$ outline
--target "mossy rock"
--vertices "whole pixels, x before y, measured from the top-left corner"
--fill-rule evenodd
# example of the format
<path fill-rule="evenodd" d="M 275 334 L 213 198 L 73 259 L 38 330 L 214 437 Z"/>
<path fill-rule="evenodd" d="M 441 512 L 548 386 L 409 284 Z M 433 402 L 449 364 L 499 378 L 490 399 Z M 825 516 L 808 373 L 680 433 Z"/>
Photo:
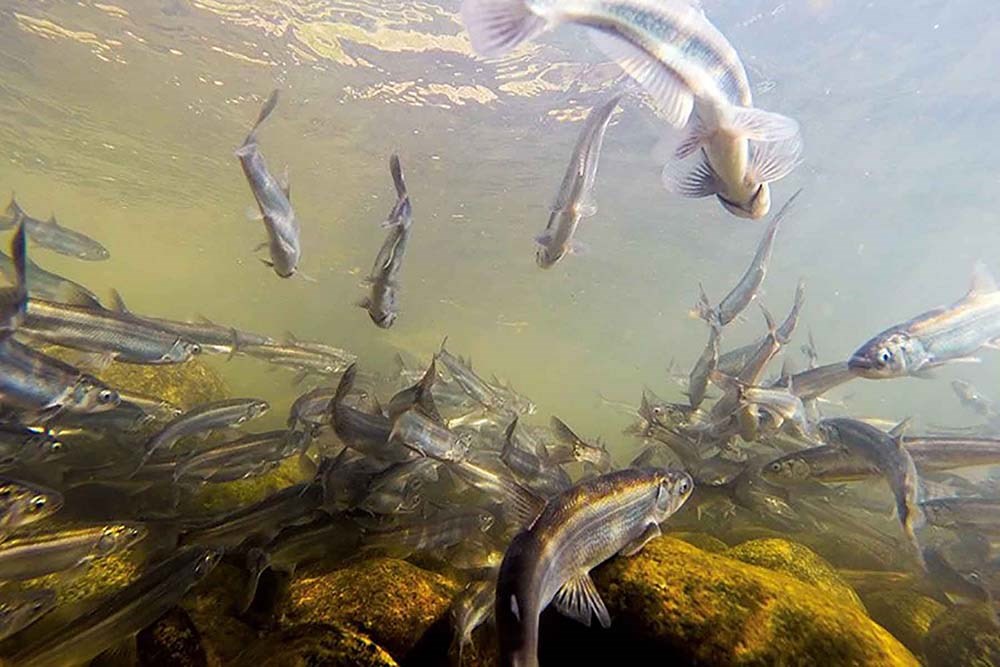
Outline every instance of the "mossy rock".
<path fill-rule="evenodd" d="M 262 475 L 251 478 L 221 483 L 209 483 L 199 486 L 189 499 L 185 499 L 183 507 L 196 514 L 200 514 L 229 511 L 235 508 L 249 505 L 259 501 L 283 489 L 303 481 L 303 476 L 301 472 L 297 457 L 290 457 L 272 470 Z"/>
<path fill-rule="evenodd" d="M 855 605 L 781 572 L 772 571 L 723 556 L 710 554 L 679 540 L 665 537 L 652 541 L 635 557 L 614 559 L 594 571 L 597 586 L 611 613 L 618 649 L 663 664 L 697 664 L 704 667 L 778 665 L 918 665 L 916 659 L 902 644 Z"/>
<path fill-rule="evenodd" d="M 105 597 L 121 589 L 140 575 L 142 569 L 141 558 L 137 558 L 132 550 L 114 554 L 107 557 L 94 560 L 87 565 L 74 572 L 66 573 L 55 573 L 30 580 L 23 585 L 27 588 L 48 588 L 56 591 L 58 605 L 62 607 Z"/>
<path fill-rule="evenodd" d="M 937 616 L 924 639 L 924 654 L 929 667 L 994 667 L 1000 664 L 1000 630 L 986 606 L 981 605 L 960 606 Z"/>
<path fill-rule="evenodd" d="M 321 665 L 325 667 L 396 667 L 397 663 L 389 654 L 364 635 L 342 625 L 313 623 L 294 626 L 264 637 L 249 647 L 233 664 L 237 667 L 309 667 Z"/>
<path fill-rule="evenodd" d="M 181 605 L 194 623 L 210 658 L 217 658 L 221 664 L 229 664 L 256 639 L 256 631 L 234 616 L 245 589 L 246 574 L 240 567 L 222 561 L 209 576 L 183 598 Z"/>
<path fill-rule="evenodd" d="M 787 540 L 770 538 L 748 541 L 727 550 L 723 555 L 744 562 L 787 574 L 836 597 L 838 601 L 854 605 L 864 612 L 864 604 L 851 586 L 842 579 L 834 568 L 823 559 L 805 546 Z"/>
<path fill-rule="evenodd" d="M 368 636 L 385 649 L 397 660 L 402 661 L 429 628 L 444 618 L 459 587 L 457 583 L 438 574 L 424 570 L 404 561 L 380 557 L 328 573 L 305 573 L 291 583 L 286 619 L 289 624 L 316 623 L 348 626 Z"/>
<path fill-rule="evenodd" d="M 197 630 L 189 615 L 181 608 L 175 607 L 150 626 L 139 632 L 136 638 L 136 647 L 139 666 L 171 665 L 177 667 L 208 667 L 209 659 Z"/>
<path fill-rule="evenodd" d="M 219 374 L 199 359 L 192 359 L 181 364 L 145 365 L 113 363 L 97 374 L 100 379 L 115 389 L 165 401 L 184 410 L 190 409 L 200 404 L 229 398 L 229 390 Z"/>
<path fill-rule="evenodd" d="M 688 532 L 671 532 L 668 536 L 688 543 L 710 553 L 720 553 L 729 549 L 729 545 L 717 538 L 706 533 Z"/>
<path fill-rule="evenodd" d="M 863 595 L 862 599 L 872 619 L 891 633 L 912 651 L 918 654 L 923 651 L 923 641 L 933 622 L 946 608 L 942 603 L 911 590 L 882 590 Z"/>
<path fill-rule="evenodd" d="M 913 564 L 906 550 L 872 540 L 853 536 L 839 532 L 821 534 L 805 533 L 795 536 L 797 540 L 814 551 L 836 567 L 857 570 L 909 570 Z"/>

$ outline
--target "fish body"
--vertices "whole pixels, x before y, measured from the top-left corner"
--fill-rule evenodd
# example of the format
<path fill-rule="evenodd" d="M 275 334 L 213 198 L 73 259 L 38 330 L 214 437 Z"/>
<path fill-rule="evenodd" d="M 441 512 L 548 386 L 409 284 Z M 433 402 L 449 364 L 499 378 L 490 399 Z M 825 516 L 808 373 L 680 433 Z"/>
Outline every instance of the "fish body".
<path fill-rule="evenodd" d="M 160 328 L 120 313 L 29 298 L 26 316 L 21 330 L 30 337 L 63 346 L 94 353 L 107 354 L 118 361 L 141 364 L 160 364 L 181 363 L 202 352 L 199 345 Z"/>
<path fill-rule="evenodd" d="M 536 666 L 540 614 L 553 600 L 561 612 L 588 625 L 593 613 L 604 627 L 610 626 L 610 617 L 589 575 L 591 569 L 617 554 L 632 555 L 660 533 L 659 525 L 684 504 L 692 491 L 693 483 L 688 474 L 677 471 L 646 469 L 614 472 L 577 484 L 551 500 L 531 527 L 517 535 L 508 547 L 499 571 L 495 608 L 500 647 L 500 665 Z"/>
<path fill-rule="evenodd" d="M 1000 411 L 992 400 L 988 398 L 978 391 L 974 386 L 967 382 L 959 380 L 953 380 L 951 385 L 955 393 L 958 397 L 962 405 L 972 410 L 982 417 L 989 419 L 995 419 L 1000 416 Z"/>
<path fill-rule="evenodd" d="M 68 279 L 45 270 L 29 259 L 26 263 L 26 283 L 28 294 L 32 297 L 57 302 L 97 309 L 103 308 L 98 297 L 85 287 Z M 15 263 L 12 257 L 0 252 L 0 274 L 11 283 L 17 279 Z"/>
<path fill-rule="evenodd" d="M 580 219 L 596 214 L 596 207 L 593 200 L 593 192 L 603 140 L 611 117 L 622 96 L 617 95 L 602 106 L 593 108 L 583 125 L 544 231 L 536 237 L 537 248 L 536 259 L 540 268 L 550 268 L 576 248 L 573 238 Z"/>
<path fill-rule="evenodd" d="M 145 455 L 147 459 L 155 452 L 162 449 L 169 449 L 182 438 L 220 428 L 238 426 L 269 411 L 269 404 L 259 399 L 245 398 L 237 398 L 212 402 L 200 405 L 172 420 L 147 440 L 145 447 Z"/>
<path fill-rule="evenodd" d="M 102 652 L 154 622 L 180 600 L 188 590 L 208 575 L 219 561 L 219 551 L 196 547 L 180 550 L 92 608 L 53 631 L 41 636 L 12 657 L 13 664 L 29 667 L 62 667 L 67 664 L 85 664 Z"/>
<path fill-rule="evenodd" d="M 60 531 L 55 533 L 36 534 L 0 543 L 0 580 L 22 581 L 75 568 L 84 563 L 105 557 L 125 549 L 142 540 L 147 534 L 146 528 L 132 524 L 110 524 L 110 525 Z"/>
<path fill-rule="evenodd" d="M 462 510 L 427 519 L 421 519 L 412 523 L 385 529 L 377 529 L 366 532 L 363 542 L 365 548 L 386 550 L 404 557 L 416 552 L 444 549 L 490 531 L 496 520 L 493 514 L 484 510 Z"/>
<path fill-rule="evenodd" d="M 57 601 L 56 591 L 49 589 L 31 589 L 16 592 L 8 589 L 0 597 L 0 640 L 4 640 L 27 627 L 55 608 Z"/>
<path fill-rule="evenodd" d="M 791 376 L 790 391 L 803 401 L 813 400 L 830 390 L 857 377 L 851 370 L 846 362 L 837 362 L 802 371 Z"/>
<path fill-rule="evenodd" d="M 856 375 L 869 379 L 885 379 L 908 376 L 925 376 L 935 368 L 946 364 L 972 360 L 982 347 L 1000 343 L 1000 292 L 994 279 L 983 264 L 977 264 L 972 286 L 962 299 L 950 305 L 930 310 L 908 321 L 889 328 L 869 340 L 855 351 L 847 363 Z"/>
<path fill-rule="evenodd" d="M 330 403 L 331 422 L 337 435 L 343 443 L 358 451 L 391 461 L 405 460 L 416 456 L 412 451 L 389 444 L 393 426 L 389 419 L 383 415 L 363 412 L 347 404 L 345 400 L 352 389 L 356 378 L 356 367 L 353 363 L 344 373 L 338 386 L 333 399 Z"/>
<path fill-rule="evenodd" d="M 63 443 L 50 433 L 27 428 L 10 424 L 0 424 L 0 465 L 33 464 L 50 462 L 58 458 L 62 453 Z"/>
<path fill-rule="evenodd" d="M 110 411 L 121 402 L 118 393 L 97 379 L 59 360 L 36 351 L 10 338 L 0 341 L 0 400 L 9 407 L 16 408 L 44 421 L 62 412 L 81 414 Z"/>
<path fill-rule="evenodd" d="M 289 188 L 278 181 L 269 171 L 256 139 L 257 130 L 275 108 L 279 93 L 275 89 L 264 103 L 257 120 L 241 146 L 237 149 L 236 154 L 261 214 L 268 239 L 267 243 L 270 255 L 270 264 L 277 275 L 283 278 L 291 277 L 296 271 L 301 258 L 300 225 L 290 202 Z"/>
<path fill-rule="evenodd" d="M 386 238 L 377 255 L 371 272 L 366 280 L 371 290 L 370 294 L 357 304 L 367 311 L 373 323 L 384 329 L 391 328 L 399 314 L 398 295 L 399 277 L 412 226 L 412 207 L 403 176 L 398 156 L 393 154 L 390 159 L 390 170 L 397 194 L 397 199 L 392 210 L 383 225 L 388 231 Z"/>
<path fill-rule="evenodd" d="M 250 346 L 265 346 L 276 342 L 270 337 L 214 323 L 203 318 L 193 322 L 145 316 L 139 316 L 136 318 L 155 327 L 171 333 L 179 338 L 199 345 L 202 351 L 208 351 L 223 354 L 230 354 Z"/>
<path fill-rule="evenodd" d="M 36 484 L 7 477 L 0 477 L 0 540 L 12 530 L 36 522 L 57 512 L 64 504 L 63 496 L 58 492 Z"/>
<path fill-rule="evenodd" d="M 336 387 L 321 386 L 313 389 L 301 395 L 293 402 L 287 422 L 288 428 L 295 428 L 301 426 L 317 426 L 328 422 L 330 414 L 330 405 L 336 393 Z"/>
<path fill-rule="evenodd" d="M 972 528 L 976 530 L 987 531 L 995 533 L 1000 531 L 1000 498 L 984 498 L 968 496 L 946 497 L 929 499 L 921 502 L 920 506 L 927 518 L 928 523 L 934 526 L 952 528 Z"/>
<path fill-rule="evenodd" d="M 446 427 L 423 414 L 419 409 L 410 409 L 399 416 L 393 426 L 390 437 L 402 443 L 407 447 L 421 455 L 441 461 L 449 461 L 453 462 L 463 460 L 469 451 L 470 441 L 468 437 L 455 434 Z"/>
<path fill-rule="evenodd" d="M 472 635 L 478 627 L 493 617 L 496 593 L 496 574 L 485 579 L 469 582 L 452 603 L 450 614 L 455 634 L 453 646 L 457 645 L 458 664 L 461 665 L 465 648 L 472 644 Z"/>
<path fill-rule="evenodd" d="M 487 409 L 505 411 L 505 402 L 502 396 L 495 391 L 493 387 L 472 370 L 471 364 L 450 353 L 445 347 L 446 339 L 442 343 L 435 359 L 442 364 L 469 397 Z"/>
<path fill-rule="evenodd" d="M 0 218 L 0 230 L 10 229 L 19 224 L 23 225 L 29 238 L 36 244 L 60 254 L 88 261 L 101 261 L 110 258 L 108 250 L 95 240 L 86 235 L 58 224 L 54 215 L 45 221 L 28 216 L 13 197 L 5 212 Z"/>
<path fill-rule="evenodd" d="M 823 440 L 829 444 L 838 445 L 856 454 L 877 467 L 895 496 L 898 517 L 907 537 L 916 550 L 917 559 L 922 562 L 922 554 L 914 531 L 925 523 L 925 518 L 919 503 L 921 494 L 920 481 L 913 459 L 900 440 L 864 422 L 847 418 L 834 418 L 821 421 L 818 428 Z"/>
<path fill-rule="evenodd" d="M 464 482 L 477 489 L 503 508 L 505 521 L 517 526 L 523 526 L 534 520 L 545 505 L 545 500 L 518 482 L 512 473 L 495 454 L 488 452 L 476 452 L 463 460 L 449 464 L 448 469 Z"/>
<path fill-rule="evenodd" d="M 592 465 L 601 473 L 609 472 L 612 464 L 610 453 L 602 446 L 597 446 L 586 441 L 569 428 L 563 421 L 553 416 L 550 420 L 555 436 L 572 447 L 574 460 Z"/>
<path fill-rule="evenodd" d="M 858 481 L 881 475 L 878 466 L 863 457 L 844 447 L 829 445 L 822 445 L 781 456 L 764 466 L 761 472 L 762 477 L 768 482 L 780 486 L 792 486 L 813 481 L 830 483 Z"/>
<path fill-rule="evenodd" d="M 568 473 L 559 466 L 548 462 L 536 453 L 517 446 L 515 432 L 517 423 L 515 419 L 508 427 L 505 433 L 504 447 L 500 455 L 501 460 L 507 465 L 522 482 L 534 490 L 547 497 L 558 494 L 571 486 L 572 481 Z"/>
<path fill-rule="evenodd" d="M 719 345 L 721 333 L 721 326 L 711 325 L 707 344 L 692 370 L 689 376 L 688 385 L 688 395 L 690 407 L 694 410 L 698 409 L 704 400 L 709 380 L 709 376 L 719 363 Z"/>
<path fill-rule="evenodd" d="M 174 471 L 174 481 L 223 482 L 239 480 L 261 475 L 278 466 L 282 461 L 305 450 L 311 440 L 310 433 L 294 430 L 278 430 L 246 436 L 194 454 L 179 464 Z"/>

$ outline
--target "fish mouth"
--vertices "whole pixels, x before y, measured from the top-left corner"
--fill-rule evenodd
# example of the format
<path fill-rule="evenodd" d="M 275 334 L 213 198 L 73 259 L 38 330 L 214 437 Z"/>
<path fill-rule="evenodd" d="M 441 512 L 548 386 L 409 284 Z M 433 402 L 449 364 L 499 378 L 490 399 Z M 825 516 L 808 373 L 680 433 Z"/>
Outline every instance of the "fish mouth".
<path fill-rule="evenodd" d="M 874 365 L 870 359 L 867 356 L 859 354 L 855 354 L 850 357 L 847 364 L 849 370 L 857 372 L 866 372 L 874 369 Z"/>

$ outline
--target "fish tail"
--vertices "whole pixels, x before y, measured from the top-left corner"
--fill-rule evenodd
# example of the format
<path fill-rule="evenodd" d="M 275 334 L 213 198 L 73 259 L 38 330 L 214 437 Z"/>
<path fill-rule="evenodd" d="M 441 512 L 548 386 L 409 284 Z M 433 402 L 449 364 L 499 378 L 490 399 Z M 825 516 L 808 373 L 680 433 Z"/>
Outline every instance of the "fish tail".
<path fill-rule="evenodd" d="M 400 160 L 397 154 L 393 154 L 390 159 L 390 170 L 397 193 L 399 199 L 407 198 L 407 191 L 401 168 Z"/>
<path fill-rule="evenodd" d="M 344 372 L 338 385 L 333 399 L 330 404 L 331 410 L 335 410 L 337 405 L 341 403 L 345 399 L 352 389 L 356 378 L 356 363 L 352 363 Z"/>
<path fill-rule="evenodd" d="M 273 111 L 277 104 L 279 95 L 278 89 L 274 89 L 270 94 L 263 105 L 255 122 L 240 148 L 242 150 L 251 145 L 256 144 L 256 133 L 259 127 L 269 116 Z M 236 152 L 239 156 L 240 151 Z"/>
<path fill-rule="evenodd" d="M 546 27 L 545 19 L 533 13 L 525 0 L 464 0 L 461 9 L 461 16 L 474 50 L 482 56 L 500 56 L 510 52 L 520 44 L 542 32 Z"/>

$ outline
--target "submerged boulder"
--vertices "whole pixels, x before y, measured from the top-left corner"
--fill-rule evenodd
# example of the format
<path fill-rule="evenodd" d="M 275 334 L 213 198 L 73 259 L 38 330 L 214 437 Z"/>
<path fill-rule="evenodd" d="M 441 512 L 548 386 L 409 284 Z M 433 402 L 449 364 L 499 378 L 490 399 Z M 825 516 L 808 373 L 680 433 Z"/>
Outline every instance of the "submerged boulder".
<path fill-rule="evenodd" d="M 404 561 L 388 558 L 379 558 L 365 561 L 333 572 L 311 574 L 306 570 L 291 583 L 285 624 L 315 623 L 346 626 L 368 636 L 397 660 L 402 662 L 429 629 L 445 619 L 452 600 L 459 589 L 457 583 L 438 574 L 424 570 Z"/>
<path fill-rule="evenodd" d="M 726 551 L 730 548 L 725 542 L 707 533 L 691 532 L 681 532 L 670 532 L 668 536 L 688 543 L 704 551 L 712 553 L 720 553 Z"/>
<path fill-rule="evenodd" d="M 923 651 L 923 642 L 933 622 L 947 608 L 942 603 L 912 590 L 898 589 L 888 589 L 864 594 L 862 598 L 872 619 L 884 627 L 912 651 L 919 654 Z"/>
<path fill-rule="evenodd" d="M 931 626 L 924 640 L 924 654 L 929 667 L 993 667 L 1000 664 L 1000 627 L 997 626 L 995 617 L 984 605 L 980 605 L 959 606 L 946 613 L 939 614 Z"/>
<path fill-rule="evenodd" d="M 97 374 L 102 380 L 115 389 L 158 399 L 185 410 L 206 402 L 225 399 L 229 396 L 229 390 L 219 374 L 200 359 L 193 359 L 181 364 L 143 365 L 114 362 Z"/>
<path fill-rule="evenodd" d="M 637 663 L 646 659 L 662 664 L 668 661 L 706 666 L 741 665 L 918 665 L 916 659 L 896 638 L 869 618 L 858 603 L 838 587 L 837 595 L 786 574 L 704 551 L 682 541 L 665 537 L 652 541 L 635 557 L 614 559 L 594 571 L 595 581 L 614 621 L 610 632 L 587 632 L 595 640 L 603 643 L 602 651 L 611 655 L 627 650 Z M 558 652 L 566 638 L 543 636 L 543 641 Z M 583 635 L 575 632 L 573 652 L 591 650 L 579 640 Z M 760 549 L 758 545 L 744 549 L 745 555 Z M 785 553 L 798 551 L 790 546 Z"/>
<path fill-rule="evenodd" d="M 310 667 L 316 665 L 327 667 L 396 667 L 397 663 L 389 654 L 364 635 L 344 625 L 311 623 L 293 626 L 266 636 L 251 645 L 233 664 L 239 667 Z"/>

